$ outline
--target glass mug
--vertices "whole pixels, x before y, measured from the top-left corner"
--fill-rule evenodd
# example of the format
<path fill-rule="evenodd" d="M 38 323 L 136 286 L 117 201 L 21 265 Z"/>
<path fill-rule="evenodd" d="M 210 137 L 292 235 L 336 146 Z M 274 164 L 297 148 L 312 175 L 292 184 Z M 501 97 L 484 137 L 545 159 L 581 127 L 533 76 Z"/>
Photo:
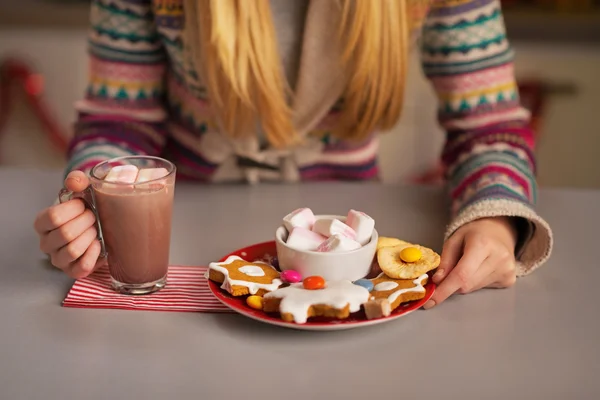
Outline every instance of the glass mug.
<path fill-rule="evenodd" d="M 90 173 L 90 186 L 81 192 L 75 193 L 62 189 L 59 195 L 60 203 L 76 198 L 82 199 L 95 215 L 99 239 L 101 246 L 101 257 L 106 257 L 113 287 L 116 291 L 126 294 L 148 294 L 161 289 L 166 285 L 169 260 L 171 228 L 176 168 L 171 162 L 158 157 L 142 156 L 127 156 L 104 161 L 95 166 Z M 123 165 L 134 165 L 141 171 L 148 168 L 160 168 L 165 170 L 156 170 L 160 175 L 149 180 L 134 184 L 108 181 L 103 180 L 113 167 Z"/>

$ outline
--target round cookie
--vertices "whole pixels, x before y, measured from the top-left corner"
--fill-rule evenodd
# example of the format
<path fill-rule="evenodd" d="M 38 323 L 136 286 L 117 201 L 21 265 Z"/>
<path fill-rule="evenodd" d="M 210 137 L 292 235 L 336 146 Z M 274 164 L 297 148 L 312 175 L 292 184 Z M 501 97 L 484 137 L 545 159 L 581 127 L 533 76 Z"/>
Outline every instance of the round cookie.
<path fill-rule="evenodd" d="M 396 238 L 386 237 L 379 237 L 377 245 L 377 250 L 378 250 L 384 247 L 394 247 L 399 245 L 408 244 L 407 242 L 401 240 Z"/>
<path fill-rule="evenodd" d="M 382 247 L 377 250 L 377 258 L 379 266 L 388 277 L 396 279 L 414 279 L 438 267 L 440 262 L 440 257 L 437 253 L 430 249 L 419 245 L 402 242 L 404 243 L 391 247 Z M 422 256 L 419 260 L 412 262 L 406 262 L 401 259 L 400 254 L 406 247 L 415 247 L 420 251 Z"/>

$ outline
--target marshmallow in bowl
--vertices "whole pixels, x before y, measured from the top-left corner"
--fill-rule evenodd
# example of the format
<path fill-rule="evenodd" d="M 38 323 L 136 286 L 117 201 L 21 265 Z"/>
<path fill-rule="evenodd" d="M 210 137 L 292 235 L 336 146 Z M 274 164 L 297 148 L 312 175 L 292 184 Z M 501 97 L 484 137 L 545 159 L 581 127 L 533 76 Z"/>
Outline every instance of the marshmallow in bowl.
<path fill-rule="evenodd" d="M 339 234 L 335 234 L 319 245 L 316 251 L 321 252 L 340 252 L 356 250 L 362 247 L 360 243 L 343 235 Z"/>
<path fill-rule="evenodd" d="M 350 227 L 341 221 L 337 219 L 331 218 L 320 218 L 315 221 L 313 227 L 313 231 L 328 238 L 334 235 L 338 234 L 343 235 L 351 239 L 356 240 L 356 232 Z"/>
<path fill-rule="evenodd" d="M 287 231 L 291 233 L 294 228 L 302 228 L 310 230 L 312 229 L 315 222 L 316 218 L 314 214 L 310 208 L 300 208 L 287 215 L 283 218 L 283 223 Z"/>
<path fill-rule="evenodd" d="M 286 241 L 287 245 L 292 248 L 297 250 L 314 251 L 324 242 L 327 238 L 317 233 L 305 228 L 297 227 L 293 228 Z"/>
<path fill-rule="evenodd" d="M 364 245 L 369 242 L 372 236 L 375 224 L 374 219 L 362 212 L 354 210 L 350 210 L 347 216 L 346 222 L 356 233 L 356 240 L 360 245 Z"/>

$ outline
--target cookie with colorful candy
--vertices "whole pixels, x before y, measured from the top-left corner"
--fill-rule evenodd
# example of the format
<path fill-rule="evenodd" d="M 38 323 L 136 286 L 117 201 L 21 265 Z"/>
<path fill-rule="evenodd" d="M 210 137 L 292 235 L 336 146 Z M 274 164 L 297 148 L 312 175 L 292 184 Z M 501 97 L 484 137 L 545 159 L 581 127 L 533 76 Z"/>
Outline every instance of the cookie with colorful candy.
<path fill-rule="evenodd" d="M 306 323 L 309 317 L 328 317 L 338 319 L 348 318 L 350 314 L 360 311 L 361 307 L 369 298 L 368 290 L 349 281 L 326 282 L 320 277 L 306 277 L 302 283 L 294 283 L 266 294 L 264 298 L 264 312 L 279 313 L 284 321 L 293 322 L 300 324 Z"/>
<path fill-rule="evenodd" d="M 383 245 L 381 239 L 378 244 L 377 259 L 379 266 L 384 273 L 391 278 L 398 279 L 415 279 L 437 268 L 440 262 L 440 256 L 434 251 L 426 247 L 395 239 L 384 238 Z"/>

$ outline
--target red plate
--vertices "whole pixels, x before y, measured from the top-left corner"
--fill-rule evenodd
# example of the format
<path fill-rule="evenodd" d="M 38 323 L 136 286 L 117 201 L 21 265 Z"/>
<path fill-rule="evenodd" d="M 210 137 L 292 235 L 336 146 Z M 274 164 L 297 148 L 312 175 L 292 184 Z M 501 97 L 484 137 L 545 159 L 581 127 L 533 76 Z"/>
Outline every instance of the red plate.
<path fill-rule="evenodd" d="M 424 298 L 420 300 L 402 304 L 392 312 L 390 316 L 372 320 L 368 320 L 362 310 L 349 316 L 349 318 L 342 320 L 318 317 L 309 319 L 305 324 L 298 324 L 281 320 L 277 314 L 271 315 L 259 310 L 252 309 L 246 304 L 245 297 L 234 297 L 220 288 L 220 285 L 209 280 L 209 287 L 213 294 L 225 305 L 234 311 L 247 317 L 263 322 L 274 325 L 297 329 L 308 330 L 341 330 L 374 325 L 391 321 L 408 314 L 420 308 L 424 303 L 430 299 L 434 292 L 435 288 L 435 284 L 429 282 L 425 285 L 426 293 Z M 225 261 L 229 256 L 234 255 L 238 256 L 250 262 L 255 260 L 268 258 L 276 255 L 276 248 L 274 240 L 250 246 L 236 251 L 222 258 L 219 262 Z"/>

